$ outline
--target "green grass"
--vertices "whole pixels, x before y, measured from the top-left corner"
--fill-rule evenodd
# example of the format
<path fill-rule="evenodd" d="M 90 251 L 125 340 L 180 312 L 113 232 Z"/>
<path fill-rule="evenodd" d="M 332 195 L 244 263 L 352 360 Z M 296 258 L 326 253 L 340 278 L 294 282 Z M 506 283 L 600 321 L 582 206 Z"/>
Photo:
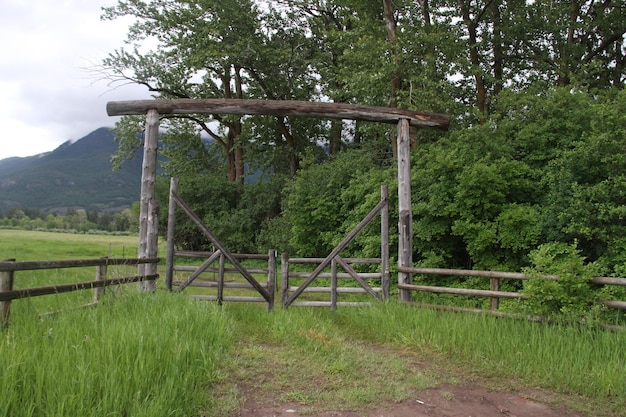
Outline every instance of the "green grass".
<path fill-rule="evenodd" d="M 183 294 L 173 295 L 159 289 L 156 294 L 139 294 L 133 284 L 115 289 L 108 289 L 102 304 L 92 309 L 67 309 L 55 315 L 41 317 L 40 312 L 79 305 L 78 293 L 90 299 L 91 290 L 14 301 L 9 329 L 0 330 L 0 415 L 23 416 L 108 416 L 218 416 L 235 415 L 243 402 L 241 386 L 248 386 L 268 401 L 299 404 L 299 412 L 313 413 L 328 410 L 365 410 L 383 402 L 396 402 L 415 397 L 422 389 L 442 384 L 475 383 L 499 390 L 544 389 L 558 393 L 557 399 L 596 416 L 618 416 L 626 406 L 626 333 L 621 333 L 423 309 L 392 302 L 359 309 L 341 308 L 336 310 L 291 307 L 266 314 L 264 304 L 226 304 L 221 308 L 212 303 L 192 301 Z M 90 250 L 108 252 L 111 236 L 44 235 L 45 239 L 67 247 L 69 252 L 58 258 L 81 258 L 87 237 L 92 238 Z M 40 247 L 42 253 L 55 254 L 59 248 L 46 248 L 38 232 L 20 232 L 12 237 L 15 247 Z M 36 279 L 42 283 L 80 277 L 66 277 L 70 270 L 53 270 L 33 278 L 30 274 L 18 280 Z M 3 234 L 0 258 L 12 250 Z M 130 248 L 133 239 L 123 238 Z"/>
<path fill-rule="evenodd" d="M 14 259 L 18 261 L 76 259 L 100 258 L 106 256 L 118 258 L 132 258 L 137 256 L 138 240 L 137 236 L 124 236 L 58 233 L 39 231 L 12 230 L 0 229 L 0 260 Z"/>
<path fill-rule="evenodd" d="M 99 308 L 67 311 L 53 316 L 38 319 L 16 315 L 9 328 L 1 333 L 0 350 L 0 390 L 3 394 L 0 404 L 0 415 L 13 416 L 194 416 L 208 403 L 208 385 L 220 378 L 218 359 L 228 350 L 232 339 L 228 333 L 228 321 L 218 307 L 163 293 L 147 295 L 134 293 L 121 296 L 110 295 Z"/>

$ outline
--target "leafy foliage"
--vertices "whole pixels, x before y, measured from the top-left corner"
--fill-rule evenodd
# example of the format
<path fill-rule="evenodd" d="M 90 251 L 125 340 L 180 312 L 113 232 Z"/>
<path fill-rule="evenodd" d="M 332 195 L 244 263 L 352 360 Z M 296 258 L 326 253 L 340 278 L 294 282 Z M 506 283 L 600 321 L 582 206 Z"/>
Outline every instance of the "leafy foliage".
<path fill-rule="evenodd" d="M 602 308 L 597 303 L 599 291 L 593 289 L 589 281 L 598 273 L 597 268 L 592 264 L 585 264 L 584 259 L 574 245 L 569 245 L 557 242 L 541 245 L 535 250 L 531 252 L 532 267 L 526 268 L 524 272 L 531 278 L 524 283 L 523 294 L 528 298 L 523 302 L 526 311 L 539 316 L 579 323 L 584 322 L 591 324 L 595 323 Z M 549 276 L 557 275 L 558 279 Z"/>
<path fill-rule="evenodd" d="M 312 165 L 300 171 L 288 186 L 283 212 L 291 228 L 291 246 L 300 254 L 308 256 L 325 256 L 344 238 L 380 200 L 380 185 L 392 183 L 389 171 L 383 169 L 365 152 L 358 150 L 350 150 L 342 153 L 324 163 Z M 380 229 L 373 224 L 359 235 L 354 247 L 350 247 L 351 253 L 357 253 L 366 256 L 380 256 Z M 377 246 L 370 241 L 372 238 L 377 242 Z M 393 190 L 388 191 L 393 196 Z"/>

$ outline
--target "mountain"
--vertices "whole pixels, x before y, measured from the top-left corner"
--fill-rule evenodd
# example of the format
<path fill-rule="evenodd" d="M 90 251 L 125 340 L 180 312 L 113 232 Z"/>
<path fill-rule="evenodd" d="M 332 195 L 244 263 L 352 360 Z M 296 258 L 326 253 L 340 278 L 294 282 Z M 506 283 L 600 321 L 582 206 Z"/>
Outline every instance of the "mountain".
<path fill-rule="evenodd" d="M 131 161 L 126 162 L 122 168 L 116 171 L 112 171 L 111 157 L 117 148 L 112 130 L 108 128 L 100 128 L 74 142 L 68 141 L 51 152 L 23 158 L 9 158 L 0 160 L 0 210 L 5 213 L 8 208 L 28 208 L 51 212 L 65 213 L 67 208 L 83 208 L 89 211 L 96 209 L 101 212 L 106 211 L 116 211 L 128 207 L 140 198 L 141 168 L 141 153 Z"/>

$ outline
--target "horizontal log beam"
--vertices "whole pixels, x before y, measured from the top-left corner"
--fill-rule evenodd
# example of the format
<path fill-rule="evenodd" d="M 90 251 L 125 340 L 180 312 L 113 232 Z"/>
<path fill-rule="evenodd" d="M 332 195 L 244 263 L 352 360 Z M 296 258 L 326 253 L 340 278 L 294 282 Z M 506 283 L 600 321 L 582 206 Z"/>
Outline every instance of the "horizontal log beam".
<path fill-rule="evenodd" d="M 367 292 L 364 288 L 356 287 L 337 287 L 336 289 L 337 293 L 350 294 L 362 294 Z M 332 292 L 332 287 L 312 287 L 308 286 L 303 292 L 308 293 L 328 293 Z M 382 288 L 378 287 L 373 287 L 372 290 L 378 293 L 382 292 Z M 291 293 L 299 288 L 295 286 L 293 286 L 288 288 Z"/>
<path fill-rule="evenodd" d="M 493 271 L 471 270 L 454 269 L 432 268 L 399 267 L 397 271 L 416 274 L 431 275 L 456 276 L 469 277 L 499 278 L 506 279 L 528 280 L 530 277 L 522 273 Z M 626 278 L 600 277 L 594 277 L 588 281 L 593 284 L 605 285 L 626 286 Z M 558 275 L 542 275 L 543 278 L 551 280 L 558 280 Z"/>
<path fill-rule="evenodd" d="M 298 302 L 291 303 L 291 306 L 314 307 L 332 307 L 332 302 L 328 301 L 302 301 Z M 337 302 L 335 306 L 342 307 L 370 307 L 372 306 L 371 302 Z"/>
<path fill-rule="evenodd" d="M 221 301 L 230 302 L 256 302 L 263 303 L 268 302 L 262 297 L 237 296 L 223 296 Z M 189 297 L 196 300 L 205 301 L 218 301 L 218 296 L 196 295 L 192 295 Z"/>
<path fill-rule="evenodd" d="M 108 102 L 106 107 L 108 116 L 137 115 L 147 114 L 148 110 L 156 110 L 160 115 L 181 114 L 215 114 L 296 116 L 357 120 L 397 124 L 400 119 L 407 119 L 410 125 L 420 127 L 427 127 L 448 130 L 450 123 L 450 116 L 445 114 L 385 107 L 381 107 L 338 103 L 329 103 L 287 100 L 253 100 L 231 99 L 185 99 L 163 100 L 117 101 Z"/>
<path fill-rule="evenodd" d="M 153 275 L 137 276 L 111 279 L 102 281 L 94 281 L 55 285 L 51 286 L 39 287 L 0 292 L 0 301 L 6 301 L 23 298 L 63 293 L 96 288 L 101 288 L 114 285 L 119 285 L 150 280 L 156 280 L 160 276 L 157 274 L 151 274 Z"/>
<path fill-rule="evenodd" d="M 523 294 L 514 292 L 507 292 L 486 290 L 482 290 L 448 287 L 426 286 L 407 284 L 398 284 L 398 288 L 407 290 L 429 292 L 443 294 L 449 294 L 471 296 L 503 298 L 516 299 L 523 299 L 527 298 Z"/>
<path fill-rule="evenodd" d="M 380 258 L 343 258 L 347 263 L 352 264 L 362 264 L 367 263 L 380 264 L 383 260 Z M 318 264 L 324 261 L 324 258 L 288 258 L 288 262 L 291 264 Z"/>
<path fill-rule="evenodd" d="M 37 261 L 22 261 L 18 262 L 12 261 L 4 261 L 0 262 L 0 272 L 13 271 L 39 270 L 84 267 L 111 265 L 127 265 L 150 264 L 158 263 L 160 258 L 98 258 L 97 259 L 69 260 Z"/>
<path fill-rule="evenodd" d="M 178 257 L 199 258 L 207 258 L 211 256 L 214 252 L 202 251 L 177 251 L 173 254 Z M 232 253 L 233 257 L 237 259 L 246 259 L 265 260 L 269 260 L 269 255 L 265 254 L 240 254 Z"/>

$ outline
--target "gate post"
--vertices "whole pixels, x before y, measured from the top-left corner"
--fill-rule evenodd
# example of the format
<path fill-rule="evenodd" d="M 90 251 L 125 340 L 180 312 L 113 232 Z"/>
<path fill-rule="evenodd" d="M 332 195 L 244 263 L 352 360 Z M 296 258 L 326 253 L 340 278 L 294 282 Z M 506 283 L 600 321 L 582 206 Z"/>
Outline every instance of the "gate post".
<path fill-rule="evenodd" d="M 398 177 L 399 217 L 398 230 L 399 234 L 398 253 L 398 267 L 412 267 L 412 215 L 411 202 L 410 147 L 409 124 L 408 119 L 400 119 L 398 123 L 397 141 L 398 155 Z M 398 272 L 398 284 L 411 284 L 412 278 L 410 273 L 402 272 Z M 411 301 L 412 295 L 410 290 L 399 289 L 399 301 Z"/>
<path fill-rule="evenodd" d="M 158 248 L 157 244 L 158 238 L 158 225 L 156 222 L 156 213 L 158 205 L 155 199 L 155 191 L 159 122 L 159 115 L 158 111 L 154 109 L 149 109 L 146 116 L 142 170 L 139 227 L 139 240 L 138 257 L 139 259 L 151 257 L 149 252 L 152 252 L 155 258 L 158 254 Z M 156 283 L 153 279 L 149 281 L 141 281 L 139 287 L 145 292 L 154 292 L 156 289 Z M 141 263 L 138 267 L 138 275 L 145 276 L 149 266 Z M 156 272 L 156 265 L 150 263 L 150 268 Z"/>

